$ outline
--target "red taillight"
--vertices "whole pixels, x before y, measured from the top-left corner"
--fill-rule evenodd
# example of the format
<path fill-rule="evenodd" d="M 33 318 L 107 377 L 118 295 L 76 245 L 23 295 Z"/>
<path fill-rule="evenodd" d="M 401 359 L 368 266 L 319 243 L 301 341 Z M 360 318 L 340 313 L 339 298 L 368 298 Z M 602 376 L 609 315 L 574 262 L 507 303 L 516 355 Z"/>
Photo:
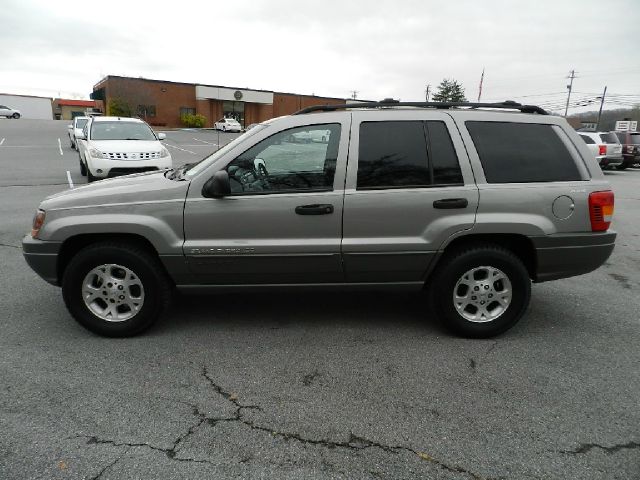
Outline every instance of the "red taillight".
<path fill-rule="evenodd" d="M 592 232 L 607 231 L 611 222 L 614 210 L 614 195 L 612 191 L 599 191 L 590 193 L 589 198 L 589 210 Z"/>
<path fill-rule="evenodd" d="M 601 156 L 606 155 L 606 145 L 599 145 L 599 151 L 598 155 Z"/>

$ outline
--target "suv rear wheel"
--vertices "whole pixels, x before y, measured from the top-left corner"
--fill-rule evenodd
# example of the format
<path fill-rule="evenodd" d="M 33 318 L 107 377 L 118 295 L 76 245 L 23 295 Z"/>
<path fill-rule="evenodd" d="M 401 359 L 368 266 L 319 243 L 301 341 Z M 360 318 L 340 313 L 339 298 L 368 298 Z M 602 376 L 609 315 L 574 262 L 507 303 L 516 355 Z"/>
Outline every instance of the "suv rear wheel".
<path fill-rule="evenodd" d="M 158 259 L 142 249 L 128 244 L 111 242 L 95 244 L 87 247 L 74 256 L 65 270 L 62 283 L 62 292 L 65 303 L 72 316 L 82 325 L 97 334 L 110 337 L 124 337 L 136 335 L 149 328 L 168 309 L 172 294 L 171 283 Z"/>
<path fill-rule="evenodd" d="M 485 338 L 497 335 L 509 329 L 519 321 L 524 314 L 529 303 L 531 291 L 531 284 L 527 270 L 521 260 L 510 251 L 499 246 L 487 245 L 479 245 L 461 250 L 447 256 L 440 262 L 429 286 L 431 298 L 446 327 L 460 335 L 473 338 Z"/>

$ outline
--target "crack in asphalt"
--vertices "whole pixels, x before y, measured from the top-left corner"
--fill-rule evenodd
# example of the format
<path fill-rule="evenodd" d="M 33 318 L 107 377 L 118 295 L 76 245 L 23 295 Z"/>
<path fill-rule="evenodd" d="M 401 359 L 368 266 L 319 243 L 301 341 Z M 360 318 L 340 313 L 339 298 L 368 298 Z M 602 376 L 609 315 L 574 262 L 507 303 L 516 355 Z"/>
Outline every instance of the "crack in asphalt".
<path fill-rule="evenodd" d="M 130 450 L 128 448 L 112 462 L 99 471 L 95 476 L 91 477 L 91 479 L 89 480 L 99 480 L 105 472 L 111 468 L 122 459 L 125 454 Z"/>
<path fill-rule="evenodd" d="M 5 247 L 9 248 L 22 249 L 22 247 L 20 246 L 10 244 L 0 243 L 0 247 Z"/>
<path fill-rule="evenodd" d="M 326 439 L 317 439 L 305 437 L 297 433 L 279 431 L 256 423 L 243 417 L 243 410 L 251 409 L 263 412 L 264 411 L 259 405 L 245 405 L 240 402 L 237 394 L 227 391 L 215 382 L 208 372 L 206 366 L 203 366 L 201 375 L 215 392 L 229 402 L 234 405 L 235 409 L 233 416 L 220 418 L 210 417 L 200 411 L 197 406 L 181 402 L 191 407 L 193 415 L 199 420 L 191 425 L 186 432 L 174 439 L 170 448 L 164 448 L 144 442 L 119 442 L 87 435 L 78 435 L 71 438 L 87 438 L 87 444 L 103 444 L 115 446 L 136 447 L 144 447 L 163 453 L 170 459 L 175 461 L 199 463 L 215 465 L 217 463 L 204 459 L 199 459 L 178 456 L 180 445 L 199 428 L 206 423 L 210 426 L 214 426 L 222 422 L 235 422 L 248 427 L 252 430 L 266 433 L 271 436 L 281 438 L 287 441 L 292 440 L 307 445 L 321 446 L 328 448 L 342 448 L 354 451 L 359 451 L 371 448 L 376 448 L 388 453 L 397 454 L 401 452 L 409 453 L 440 468 L 449 472 L 467 475 L 474 480 L 499 480 L 494 477 L 483 477 L 458 465 L 451 465 L 428 454 L 406 446 L 392 446 L 373 441 L 350 433 L 348 440 L 344 441 L 334 441 Z M 103 469 L 94 479 L 98 478 L 109 468 L 119 461 L 122 456 L 114 462 Z"/>
<path fill-rule="evenodd" d="M 609 447 L 594 443 L 584 443 L 574 450 L 569 450 L 561 451 L 561 453 L 569 454 L 574 455 L 584 454 L 588 453 L 591 449 L 599 449 L 603 450 L 608 454 L 617 452 L 621 450 L 628 449 L 636 449 L 640 448 L 640 443 L 632 441 L 624 444 L 616 444 Z"/>
<path fill-rule="evenodd" d="M 486 359 L 494 350 L 497 346 L 498 345 L 498 341 L 497 340 L 493 340 L 491 344 L 485 353 L 483 354 L 481 359 L 477 361 L 472 357 L 469 361 L 469 368 L 475 373 L 477 366 L 486 360 Z"/>

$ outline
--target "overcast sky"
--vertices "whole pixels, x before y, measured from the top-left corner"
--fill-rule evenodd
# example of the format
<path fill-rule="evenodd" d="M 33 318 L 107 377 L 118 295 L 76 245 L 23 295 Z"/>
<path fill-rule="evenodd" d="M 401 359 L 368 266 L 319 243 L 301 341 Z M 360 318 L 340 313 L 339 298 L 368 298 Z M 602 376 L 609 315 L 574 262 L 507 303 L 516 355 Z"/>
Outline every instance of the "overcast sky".
<path fill-rule="evenodd" d="M 419 1 L 399 0 L 376 3 L 357 0 L 294 1 L 290 0 L 146 2 L 110 0 L 105 2 L 3 0 L 0 9 L 0 92 L 87 99 L 93 85 L 108 74 L 349 98 L 353 89 L 361 99 L 398 98 L 404 100 L 423 100 L 427 83 L 434 89 L 443 78 L 454 78 L 464 85 L 468 99 L 477 99 L 481 71 L 485 69 L 483 101 L 510 99 L 563 109 L 569 70 L 577 70 L 572 105 L 584 98 L 594 100 L 607 84 L 612 106 L 640 102 L 640 0 Z"/>

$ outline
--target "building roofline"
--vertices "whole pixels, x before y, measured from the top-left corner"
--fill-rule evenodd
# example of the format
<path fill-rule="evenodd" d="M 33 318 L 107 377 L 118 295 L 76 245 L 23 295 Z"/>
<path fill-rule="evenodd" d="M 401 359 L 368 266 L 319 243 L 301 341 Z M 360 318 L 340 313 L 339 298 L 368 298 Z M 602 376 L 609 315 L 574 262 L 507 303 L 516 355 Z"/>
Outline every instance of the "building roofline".
<path fill-rule="evenodd" d="M 10 93 L 6 93 L 0 92 L 0 95 L 11 96 L 19 97 L 34 98 L 39 98 L 53 100 L 53 98 L 51 97 L 38 96 L 32 95 L 14 94 Z"/>
<path fill-rule="evenodd" d="M 182 85 L 203 86 L 207 87 L 232 89 L 239 90 L 245 90 L 259 92 L 278 94 L 283 95 L 300 96 L 333 100 L 338 100 L 345 101 L 350 99 L 341 97 L 333 97 L 317 95 L 310 95 L 299 93 L 282 92 L 271 90 L 257 89 L 246 87 L 240 87 L 208 84 L 200 83 L 180 82 L 165 80 L 152 79 L 141 77 L 131 77 L 115 75 L 108 75 L 93 85 L 94 91 L 97 86 L 111 78 L 117 78 L 129 80 L 140 80 L 149 82 Z"/>

